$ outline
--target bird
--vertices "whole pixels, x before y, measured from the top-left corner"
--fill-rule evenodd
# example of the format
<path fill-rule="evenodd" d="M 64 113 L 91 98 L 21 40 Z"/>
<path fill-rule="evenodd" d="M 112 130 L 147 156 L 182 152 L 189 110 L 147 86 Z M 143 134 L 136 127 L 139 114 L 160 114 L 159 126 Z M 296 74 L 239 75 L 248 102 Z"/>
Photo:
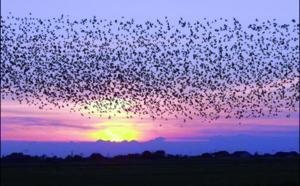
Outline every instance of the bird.
<path fill-rule="evenodd" d="M 206 18 L 192 23 L 182 18 L 178 21 L 178 25 L 171 25 L 167 17 L 162 21 L 158 19 L 154 22 L 147 21 L 143 24 L 138 24 L 132 19 L 99 20 L 95 17 L 72 21 L 62 15 L 58 18 L 46 18 L 18 17 L 11 14 L 1 19 L 1 96 L 4 100 L 8 95 L 21 104 L 34 105 L 40 109 L 49 108 L 70 109 L 70 112 L 80 112 L 83 117 L 93 114 L 101 116 L 107 114 L 109 119 L 126 112 L 127 119 L 131 119 L 137 116 L 143 119 L 146 115 L 154 120 L 161 118 L 169 122 L 168 117 L 183 119 L 183 123 L 197 119 L 202 122 L 210 123 L 221 118 L 229 119 L 234 118 L 239 119 L 242 125 L 242 118 L 277 117 L 283 111 L 298 111 L 299 95 L 299 24 L 294 18 L 290 23 L 279 25 L 275 19 L 260 23 L 256 18 L 255 22 L 245 27 L 234 17 L 232 26 L 225 18 L 210 20 Z M 285 117 L 289 118 L 292 114 L 288 113 Z"/>

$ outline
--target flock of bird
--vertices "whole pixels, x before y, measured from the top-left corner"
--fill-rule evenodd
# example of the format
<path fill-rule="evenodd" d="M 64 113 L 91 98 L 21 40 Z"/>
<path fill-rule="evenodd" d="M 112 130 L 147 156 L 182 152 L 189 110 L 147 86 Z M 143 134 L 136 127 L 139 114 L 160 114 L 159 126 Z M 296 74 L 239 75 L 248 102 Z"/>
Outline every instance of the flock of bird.
<path fill-rule="evenodd" d="M 220 19 L 211 21 L 204 19 L 191 23 L 181 18 L 175 25 L 171 24 L 167 17 L 163 21 L 157 20 L 153 22 L 148 21 L 142 24 L 135 23 L 133 19 L 127 20 L 123 17 L 117 20 L 110 20 L 94 18 L 77 21 L 63 15 L 58 18 L 44 19 L 36 18 L 31 15 L 27 17 L 16 17 L 11 14 L 1 17 L 1 99 L 8 97 L 19 102 L 37 106 L 41 109 L 64 108 L 69 108 L 71 112 L 80 112 L 84 116 L 88 114 L 113 117 L 124 112 L 129 119 L 136 115 L 142 119 L 147 116 L 156 119 L 180 118 L 185 122 L 190 119 L 195 119 L 210 122 L 221 117 L 228 118 L 234 117 L 239 119 L 276 116 L 283 111 L 290 118 L 290 111 L 297 111 L 299 99 L 299 23 L 292 19 L 288 24 L 279 25 L 276 20 L 261 22 L 255 20 L 253 24 L 245 27 L 237 20 Z"/>

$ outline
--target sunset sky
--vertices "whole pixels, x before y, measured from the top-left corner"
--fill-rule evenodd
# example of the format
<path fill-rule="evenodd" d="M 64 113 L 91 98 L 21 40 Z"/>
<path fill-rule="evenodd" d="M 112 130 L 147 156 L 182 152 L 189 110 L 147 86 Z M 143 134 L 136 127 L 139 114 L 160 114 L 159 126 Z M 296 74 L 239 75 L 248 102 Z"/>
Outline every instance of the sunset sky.
<path fill-rule="evenodd" d="M 71 141 L 80 142 L 94 142 L 98 140 L 120 142 L 124 140 L 130 141 L 134 140 L 142 142 L 148 141 L 159 137 L 163 137 L 168 141 L 206 141 L 216 136 L 236 136 L 241 135 L 273 138 L 280 137 L 291 137 L 295 140 L 299 140 L 299 113 L 295 112 L 291 112 L 291 117 L 287 118 L 285 112 L 281 113 L 278 117 L 269 117 L 243 119 L 243 125 L 239 125 L 239 119 L 231 119 L 227 120 L 223 118 L 210 123 L 206 122 L 202 123 L 196 119 L 182 126 L 182 120 L 177 120 L 174 118 L 168 118 L 168 121 L 158 119 L 154 121 L 148 117 L 142 120 L 138 117 L 129 119 L 121 115 L 111 119 L 105 117 L 93 116 L 89 119 L 81 116 L 79 112 L 70 113 L 68 108 L 63 109 L 41 110 L 36 106 L 30 106 L 12 100 L 7 97 L 1 100 L 1 141 L 36 141 L 67 142 Z M 233 0 L 225 1 L 221 0 L 203 1 L 190 0 L 186 1 L 177 0 L 163 1 L 156 0 L 152 1 L 141 1 L 137 0 L 123 1 L 119 0 L 107 1 L 85 0 L 87 1 L 71 0 L 60 1 L 58 0 L 47 0 L 45 1 L 33 0 L 24 1 L 20 0 L 3 0 L 1 3 L 1 16 L 4 16 L 11 12 L 16 16 L 26 16 L 31 12 L 33 16 L 44 18 L 53 17 L 57 17 L 63 14 L 68 15 L 72 18 L 86 18 L 94 16 L 110 19 L 115 19 L 124 16 L 127 18 L 133 18 L 138 21 L 153 20 L 167 16 L 172 20 L 177 20 L 181 17 L 193 21 L 199 18 L 207 17 L 211 19 L 223 17 L 230 18 L 234 17 L 246 24 L 253 22 L 256 18 L 266 20 L 275 18 L 280 22 L 290 22 L 291 18 L 299 22 L 299 0 L 293 0 L 283 1 L 279 0 L 251 0 L 247 1 Z M 299 101 L 297 108 L 299 111 Z"/>
<path fill-rule="evenodd" d="M 157 137 L 164 137 L 170 141 L 185 141 L 202 140 L 214 136 L 222 135 L 227 136 L 233 136 L 241 134 L 255 136 L 261 136 L 276 137 L 288 136 L 299 137 L 299 115 L 295 113 L 289 118 L 285 118 L 284 112 L 281 117 L 268 118 L 245 119 L 243 125 L 238 125 L 238 119 L 220 119 L 212 123 L 203 123 L 195 121 L 191 122 L 187 125 L 180 127 L 182 120 L 171 119 L 167 122 L 162 120 L 142 119 L 136 118 L 128 119 L 125 117 L 114 118 L 110 119 L 106 118 L 100 118 L 96 116 L 89 119 L 80 115 L 80 113 L 69 113 L 68 109 L 46 110 L 39 110 L 38 108 L 24 104 L 21 105 L 14 101 L 6 100 L 2 102 L 2 115 L 1 119 L 2 123 L 2 140 L 39 141 L 96 141 L 97 139 L 118 141 L 123 140 L 132 140 L 145 141 L 153 139 Z"/>

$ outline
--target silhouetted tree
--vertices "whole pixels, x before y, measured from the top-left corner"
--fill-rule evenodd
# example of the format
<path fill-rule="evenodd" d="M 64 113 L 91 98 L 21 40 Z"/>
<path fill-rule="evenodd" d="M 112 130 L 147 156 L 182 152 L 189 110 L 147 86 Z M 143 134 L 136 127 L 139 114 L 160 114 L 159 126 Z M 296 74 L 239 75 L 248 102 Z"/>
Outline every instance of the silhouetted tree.
<path fill-rule="evenodd" d="M 129 154 L 127 155 L 128 159 L 138 159 L 141 155 L 138 153 L 134 153 L 136 154 Z"/>
<path fill-rule="evenodd" d="M 76 155 L 78 154 L 74 155 L 73 160 L 74 161 L 82 161 L 83 159 L 84 158 L 80 155 Z"/>
<path fill-rule="evenodd" d="M 167 154 L 166 157 L 169 158 L 175 158 L 176 156 L 171 154 Z"/>
<path fill-rule="evenodd" d="M 277 152 L 275 155 L 275 157 L 296 157 L 300 155 L 296 152 L 294 151 L 293 151 L 289 152 Z"/>
<path fill-rule="evenodd" d="M 73 157 L 72 155 L 68 155 L 64 160 L 68 161 L 72 161 Z"/>
<path fill-rule="evenodd" d="M 212 155 L 209 153 L 204 153 L 200 156 L 203 158 L 212 158 Z"/>
<path fill-rule="evenodd" d="M 273 156 L 269 153 L 266 153 L 262 156 L 265 157 L 271 157 Z"/>
<path fill-rule="evenodd" d="M 90 155 L 89 160 L 96 161 L 105 159 L 103 155 L 99 153 L 94 153 Z"/>
<path fill-rule="evenodd" d="M 23 161 L 30 160 L 30 156 L 29 155 L 25 155 L 22 153 L 13 153 L 5 157 L 6 160 L 11 161 L 20 161 L 18 162 Z"/>
<path fill-rule="evenodd" d="M 42 154 L 44 155 L 40 156 L 40 160 L 45 161 L 47 159 L 47 155 L 46 154 Z"/>
<path fill-rule="evenodd" d="M 152 153 L 149 151 L 145 151 L 141 154 L 141 158 L 145 159 L 149 159 L 152 158 Z"/>
<path fill-rule="evenodd" d="M 159 151 L 155 151 L 153 154 L 153 158 L 164 158 L 166 155 L 165 151 L 161 150 L 157 150 Z"/>

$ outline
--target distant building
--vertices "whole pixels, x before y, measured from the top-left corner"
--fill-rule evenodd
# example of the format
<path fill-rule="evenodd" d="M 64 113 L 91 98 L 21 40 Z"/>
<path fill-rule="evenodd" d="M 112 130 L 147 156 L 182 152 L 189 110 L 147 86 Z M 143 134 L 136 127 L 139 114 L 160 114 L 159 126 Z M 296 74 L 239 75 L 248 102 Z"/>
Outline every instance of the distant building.
<path fill-rule="evenodd" d="M 230 154 L 226 151 L 219 151 L 214 153 L 213 152 L 212 157 L 217 158 L 226 158 L 230 156 Z"/>
<path fill-rule="evenodd" d="M 248 152 L 246 151 L 237 151 L 233 153 L 232 156 L 232 157 L 239 158 L 249 158 L 253 156 Z"/>

